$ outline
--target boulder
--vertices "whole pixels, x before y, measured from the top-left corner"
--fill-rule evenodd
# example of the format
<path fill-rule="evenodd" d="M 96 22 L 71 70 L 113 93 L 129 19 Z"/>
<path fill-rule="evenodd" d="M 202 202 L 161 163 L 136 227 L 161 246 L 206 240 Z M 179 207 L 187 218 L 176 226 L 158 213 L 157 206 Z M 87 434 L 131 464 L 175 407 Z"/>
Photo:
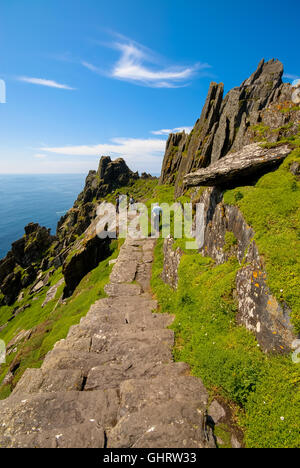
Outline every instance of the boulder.
<path fill-rule="evenodd" d="M 185 187 L 198 186 L 231 186 L 236 184 L 240 185 L 243 180 L 252 178 L 261 175 L 266 171 L 274 169 L 290 154 L 291 150 L 287 145 L 280 146 L 270 149 L 264 148 L 258 143 L 245 146 L 241 151 L 230 154 L 208 167 L 186 175 L 184 178 L 184 183 Z"/>
<path fill-rule="evenodd" d="M 221 421 L 226 417 L 226 412 L 225 410 L 216 399 L 211 404 L 208 411 L 209 416 L 213 419 L 214 424 L 217 424 Z"/>

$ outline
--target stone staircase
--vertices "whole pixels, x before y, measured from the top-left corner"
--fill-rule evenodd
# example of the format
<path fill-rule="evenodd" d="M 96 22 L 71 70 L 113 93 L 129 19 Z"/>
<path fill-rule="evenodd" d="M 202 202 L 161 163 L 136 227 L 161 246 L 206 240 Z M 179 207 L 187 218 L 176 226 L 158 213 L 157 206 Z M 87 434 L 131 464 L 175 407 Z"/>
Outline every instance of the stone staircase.
<path fill-rule="evenodd" d="M 200 380 L 189 375 L 189 367 L 184 363 L 174 363 L 172 353 L 174 342 L 174 332 L 166 328 L 173 322 L 174 316 L 155 313 L 157 306 L 150 293 L 150 282 L 154 244 L 154 240 L 134 240 L 127 238 L 114 265 L 106 291 L 108 297 L 95 303 L 78 325 L 71 327 L 66 339 L 58 342 L 52 351 L 48 353 L 41 368 L 27 370 L 9 398 L 0 403 L 0 447 L 73 448 L 214 448 L 215 442 L 211 429 L 206 425 L 207 392 Z"/>

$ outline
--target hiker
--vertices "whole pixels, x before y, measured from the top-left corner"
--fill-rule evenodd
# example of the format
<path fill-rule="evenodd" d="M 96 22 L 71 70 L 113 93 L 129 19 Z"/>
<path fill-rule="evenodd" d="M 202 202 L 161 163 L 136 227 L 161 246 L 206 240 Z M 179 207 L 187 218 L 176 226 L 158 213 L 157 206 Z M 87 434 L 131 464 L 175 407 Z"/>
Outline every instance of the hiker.
<path fill-rule="evenodd" d="M 119 195 L 117 195 L 116 200 L 116 213 L 119 214 L 119 210 L 120 200 Z"/>
<path fill-rule="evenodd" d="M 135 201 L 133 197 L 131 196 L 130 195 L 129 204 L 129 209 L 132 210 L 134 209 Z"/>
<path fill-rule="evenodd" d="M 160 221 L 162 213 L 162 209 L 159 205 L 159 203 L 155 203 L 153 209 L 152 208 L 152 213 L 153 225 L 157 235 L 158 233 L 159 235 L 160 225 Z"/>

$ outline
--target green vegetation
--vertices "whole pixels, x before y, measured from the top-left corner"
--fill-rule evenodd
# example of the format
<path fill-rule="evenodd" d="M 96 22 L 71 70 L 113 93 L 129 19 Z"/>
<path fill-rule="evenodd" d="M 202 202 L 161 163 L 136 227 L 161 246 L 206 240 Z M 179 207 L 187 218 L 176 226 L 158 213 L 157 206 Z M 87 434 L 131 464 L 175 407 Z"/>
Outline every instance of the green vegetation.
<path fill-rule="evenodd" d="M 272 148 L 283 145 L 283 144 L 287 144 L 292 148 L 299 149 L 300 145 L 300 125 L 299 125 L 297 134 L 287 137 L 282 138 L 278 141 L 273 143 L 267 142 L 262 144 L 263 147 L 268 148 Z M 277 129 L 278 132 L 281 129 Z"/>
<path fill-rule="evenodd" d="M 282 108 L 281 107 L 280 112 L 284 114 L 295 111 L 299 111 L 300 110 L 300 106 L 298 105 L 299 106 L 295 105 L 297 106 L 288 106 L 284 108 Z"/>
<path fill-rule="evenodd" d="M 46 296 L 47 288 L 37 295 L 38 300 L 32 301 L 26 293 L 23 301 L 10 307 L 1 307 L 1 313 L 0 326 L 10 318 L 14 309 L 30 302 L 30 307 L 26 309 L 15 318 L 8 325 L 0 334 L 0 339 L 4 340 L 6 344 L 22 330 L 32 330 L 32 334 L 28 340 L 18 345 L 18 349 L 7 357 L 7 363 L 1 366 L 0 383 L 3 379 L 11 366 L 19 366 L 14 374 L 13 385 L 14 387 L 27 368 L 40 367 L 46 354 L 51 350 L 56 342 L 66 337 L 70 327 L 80 321 L 81 317 L 85 316 L 92 304 L 97 300 L 105 296 L 104 287 L 108 282 L 110 273 L 109 260 L 117 257 L 119 248 L 119 241 L 114 241 L 111 245 L 111 257 L 99 263 L 98 267 L 85 276 L 76 289 L 72 296 L 62 303 L 58 301 L 63 289 L 64 285 L 59 288 L 55 298 L 43 308 L 41 306 Z M 11 393 L 11 385 L 0 386 L 0 399 L 5 398 Z M 62 277 L 61 268 L 52 277 L 50 286 L 56 284 Z"/>
<path fill-rule="evenodd" d="M 266 139 L 266 135 L 269 133 L 270 129 L 268 126 L 261 124 L 260 124 L 250 127 L 251 129 L 254 133 L 255 137 L 254 136 L 255 141 L 260 141 Z"/>
<path fill-rule="evenodd" d="M 298 332 L 300 331 L 300 302 L 299 285 L 300 267 L 299 262 L 300 240 L 300 181 L 288 170 L 293 161 L 300 161 L 300 148 L 294 150 L 277 171 L 269 173 L 262 177 L 255 186 L 240 187 L 226 192 L 224 196 L 224 203 L 238 206 L 242 212 L 247 222 L 256 231 L 255 240 L 258 246 L 260 254 L 264 260 L 269 285 L 271 290 L 278 300 L 285 301 L 292 310 L 292 320 Z M 236 196 L 241 193 L 242 198 Z"/>
<path fill-rule="evenodd" d="M 233 247 L 237 245 L 238 241 L 233 232 L 227 231 L 225 235 L 225 241 L 224 250 L 225 252 L 229 252 Z"/>
<path fill-rule="evenodd" d="M 112 203 L 115 203 L 115 200 L 118 194 L 122 194 L 126 195 L 127 193 L 134 198 L 137 202 L 144 202 L 153 197 L 154 196 L 154 192 L 158 186 L 158 179 L 154 179 L 148 178 L 150 179 L 139 179 L 135 181 L 130 185 L 120 188 L 114 191 L 110 194 L 105 197 L 105 201 Z"/>

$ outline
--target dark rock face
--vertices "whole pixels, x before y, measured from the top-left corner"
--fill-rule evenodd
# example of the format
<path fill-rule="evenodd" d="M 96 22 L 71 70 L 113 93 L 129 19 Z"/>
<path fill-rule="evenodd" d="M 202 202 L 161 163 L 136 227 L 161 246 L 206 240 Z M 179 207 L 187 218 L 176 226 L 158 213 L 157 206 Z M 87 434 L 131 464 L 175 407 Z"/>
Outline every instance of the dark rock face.
<path fill-rule="evenodd" d="M 287 145 L 277 147 L 270 149 L 262 148 L 261 144 L 256 143 L 246 146 L 241 150 L 235 153 L 231 153 L 208 167 L 189 174 L 184 177 L 184 183 L 185 187 L 198 186 L 216 186 L 241 185 L 246 179 L 250 179 L 258 174 L 262 175 L 263 171 L 270 170 L 277 167 L 290 153 L 291 151 Z"/>
<path fill-rule="evenodd" d="M 262 130 L 255 127 L 263 125 L 268 141 L 278 141 L 282 136 L 281 132 L 272 131 L 292 122 L 296 122 L 299 111 L 280 112 L 281 108 L 289 105 L 292 101 L 292 86 L 282 83 L 283 65 L 277 59 L 265 63 L 262 59 L 257 69 L 248 80 L 244 81 L 239 87 L 233 89 L 223 98 L 223 84 L 211 83 L 202 113 L 190 135 L 182 134 L 170 135 L 167 145 L 160 180 L 160 184 L 175 184 L 175 196 L 183 194 L 183 177 L 187 174 L 208 166 L 216 162 L 230 152 L 238 151 L 245 145 L 261 140 L 261 135 L 255 133 Z M 291 128 L 284 131 L 295 133 L 295 129 Z"/>
<path fill-rule="evenodd" d="M 37 224 L 31 223 L 25 227 L 25 236 L 12 244 L 12 248 L 5 258 L 0 261 L 0 288 L 4 296 L 4 303 L 10 305 L 15 301 L 21 289 L 26 287 L 34 281 L 38 270 L 37 266 L 41 261 L 46 252 L 55 238 L 50 235 L 50 230 Z"/>
<path fill-rule="evenodd" d="M 83 248 L 78 252 L 74 253 L 69 260 L 68 258 L 63 265 L 63 270 L 66 286 L 64 292 L 64 297 L 70 296 L 83 277 L 93 269 L 97 267 L 100 261 L 106 258 L 109 254 L 109 243 L 108 239 L 100 239 L 96 236 L 87 241 Z"/>

